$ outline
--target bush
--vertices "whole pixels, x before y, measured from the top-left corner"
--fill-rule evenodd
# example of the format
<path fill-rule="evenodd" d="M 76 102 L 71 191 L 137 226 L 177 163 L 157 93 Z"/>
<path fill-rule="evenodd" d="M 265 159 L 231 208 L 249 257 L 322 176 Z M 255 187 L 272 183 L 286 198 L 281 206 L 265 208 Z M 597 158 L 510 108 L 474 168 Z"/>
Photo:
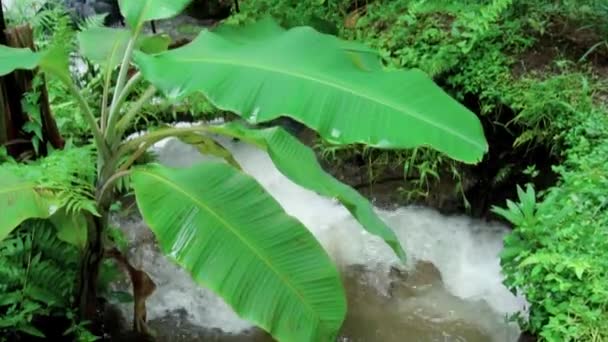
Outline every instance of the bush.
<path fill-rule="evenodd" d="M 608 175 L 606 171 L 606 157 L 608 153 L 608 119 L 605 113 L 595 111 L 591 113 L 578 113 L 584 120 L 569 130 L 565 137 L 566 143 L 571 146 L 566 152 L 566 161 L 555 170 L 561 175 L 561 182 L 548 190 L 541 202 L 537 203 L 531 186 L 525 193 L 519 189 L 519 203 L 508 202 L 508 209 L 495 208 L 496 212 L 502 215 L 514 224 L 515 230 L 505 238 L 505 248 L 502 255 L 502 266 L 506 277 L 505 284 L 513 290 L 520 289 L 531 304 L 529 322 L 521 321 L 522 325 L 530 331 L 538 334 L 544 341 L 608 341 Z"/>

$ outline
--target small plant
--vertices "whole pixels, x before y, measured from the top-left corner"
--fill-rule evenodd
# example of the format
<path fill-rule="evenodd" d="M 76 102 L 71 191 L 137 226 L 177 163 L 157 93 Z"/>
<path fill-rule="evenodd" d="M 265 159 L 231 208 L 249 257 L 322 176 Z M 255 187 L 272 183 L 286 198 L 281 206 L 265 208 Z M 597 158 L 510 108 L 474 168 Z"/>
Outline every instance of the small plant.
<path fill-rule="evenodd" d="M 505 284 L 514 291 L 521 291 L 531 305 L 528 320 L 519 317 L 520 324 L 527 330 L 539 335 L 542 341 L 554 342 L 569 341 L 588 341 L 599 342 L 608 340 L 608 244 L 608 198 L 606 194 L 608 183 L 605 170 L 605 158 L 608 148 L 606 133 L 608 129 L 605 113 L 595 111 L 588 113 L 580 113 L 581 123 L 567 132 L 565 140 L 569 147 L 566 162 L 555 170 L 561 175 L 561 183 L 548 190 L 541 201 L 537 201 L 535 193 L 530 185 L 525 191 L 518 187 L 519 203 L 507 201 L 507 208 L 494 208 L 494 212 L 504 217 L 512 223 L 515 229 L 504 239 L 505 247 L 501 255 L 501 262 L 505 276 Z"/>
<path fill-rule="evenodd" d="M 159 92 L 174 101 L 199 92 L 220 110 L 230 110 L 253 125 L 285 115 L 317 131 L 322 138 L 337 144 L 360 143 L 384 149 L 400 149 L 426 145 L 463 162 L 477 163 L 488 149 L 480 122 L 473 114 L 439 89 L 425 74 L 417 70 L 384 70 L 376 54 L 364 46 L 325 35 L 305 26 L 284 30 L 269 19 L 244 27 L 225 25 L 211 31 L 205 30 L 190 44 L 170 51 L 167 36 L 141 34 L 144 22 L 178 15 L 189 3 L 184 0 L 150 0 L 120 0 L 120 8 L 129 29 L 90 27 L 77 34 L 81 54 L 100 67 L 103 83 L 98 106 L 91 106 L 68 72 L 68 51 L 59 44 L 41 52 L 0 46 L 3 61 L 0 66 L 3 75 L 17 69 L 39 69 L 60 81 L 73 97 L 87 123 L 94 147 L 72 148 L 64 152 L 84 154 L 77 163 L 62 163 L 63 175 L 40 172 L 33 164 L 0 166 L 0 205 L 4 211 L 0 219 L 0 240 L 27 218 L 54 219 L 67 239 L 84 250 L 78 274 L 77 303 L 81 320 L 95 321 L 98 275 L 105 256 L 111 251 L 114 258 L 120 258 L 107 240 L 109 215 L 121 184 L 128 184 L 133 188 L 141 214 L 156 236 L 162 251 L 191 273 L 193 279 L 220 294 L 240 316 L 248 318 L 282 341 L 329 341 L 335 339 L 346 312 L 344 293 L 336 267 L 309 231 L 282 210 L 279 204 L 251 177 L 242 172 L 228 151 L 212 139 L 214 134 L 236 137 L 267 151 L 279 170 L 298 184 L 324 195 L 339 199 L 368 232 L 382 237 L 401 259 L 406 257 L 394 233 L 375 214 L 372 207 L 360 194 L 326 174 L 317 163 L 313 152 L 281 128 L 253 129 L 241 123 L 151 129 L 130 140 L 124 138 L 141 111 Z M 176 137 L 206 153 L 226 158 L 227 162 L 208 162 L 176 170 L 153 163 L 135 163 L 148 148 L 162 139 Z M 155 287 L 144 271 L 128 268 L 134 284 L 146 284 L 134 289 L 135 329 L 146 333 L 145 300 Z M 132 101 L 127 101 L 145 80 L 148 88 Z M 42 165 L 61 159 L 61 152 L 41 161 Z M 116 81 L 112 83 L 115 68 L 119 68 Z"/>
<path fill-rule="evenodd" d="M 19 332 L 25 333 L 39 337 L 44 337 L 43 333 L 36 327 L 35 319 L 42 319 L 71 312 L 71 304 L 78 260 L 78 250 L 73 246 L 59 239 L 54 226 L 49 221 L 32 220 L 24 223 L 11 237 L 0 242 L 0 277 L 2 281 L 0 288 L 1 299 L 0 306 L 0 336 L 9 340 L 14 339 L 13 334 Z M 50 282 L 54 286 L 47 286 Z"/>

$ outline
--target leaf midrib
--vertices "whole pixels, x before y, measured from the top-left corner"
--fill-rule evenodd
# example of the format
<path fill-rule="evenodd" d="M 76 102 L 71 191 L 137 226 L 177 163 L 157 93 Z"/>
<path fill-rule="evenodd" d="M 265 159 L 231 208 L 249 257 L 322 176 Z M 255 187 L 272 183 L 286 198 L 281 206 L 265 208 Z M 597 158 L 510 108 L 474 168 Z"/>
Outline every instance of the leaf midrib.
<path fill-rule="evenodd" d="M 291 289 L 305 306 L 309 312 L 311 312 L 318 322 L 322 322 L 319 315 L 317 313 L 304 298 L 305 298 L 292 284 L 288 279 L 283 276 L 255 246 L 251 245 L 238 231 L 232 224 L 225 220 L 208 206 L 186 191 L 185 191 L 175 183 L 169 179 L 146 170 L 139 170 L 139 172 L 146 174 L 166 184 L 171 188 L 192 200 L 195 204 L 199 204 L 202 209 L 207 211 L 219 221 L 240 240 L 248 247 L 252 250 L 253 254 L 258 256 L 268 267 L 272 271 Z"/>
<path fill-rule="evenodd" d="M 32 182 L 30 183 L 24 183 L 20 185 L 11 187 L 5 188 L 0 189 L 0 195 L 12 193 L 23 190 L 28 190 L 28 189 L 33 191 L 33 189 L 36 185 L 36 184 Z"/>
<path fill-rule="evenodd" d="M 413 118 L 428 124 L 446 132 L 467 142 L 471 145 L 484 151 L 486 150 L 486 146 L 480 145 L 470 138 L 452 129 L 448 126 L 443 125 L 420 116 L 409 110 L 405 109 L 391 101 L 383 101 L 367 95 L 363 93 L 357 92 L 353 89 L 329 80 L 314 77 L 294 71 L 289 71 L 285 69 L 278 69 L 271 66 L 255 63 L 243 63 L 242 61 L 234 60 L 209 58 L 186 58 L 174 57 L 174 59 L 180 62 L 219 64 L 229 65 L 253 68 L 294 77 L 322 84 L 340 91 L 346 92 L 363 99 L 376 103 L 381 106 L 387 107 L 396 111 L 404 113 Z"/>

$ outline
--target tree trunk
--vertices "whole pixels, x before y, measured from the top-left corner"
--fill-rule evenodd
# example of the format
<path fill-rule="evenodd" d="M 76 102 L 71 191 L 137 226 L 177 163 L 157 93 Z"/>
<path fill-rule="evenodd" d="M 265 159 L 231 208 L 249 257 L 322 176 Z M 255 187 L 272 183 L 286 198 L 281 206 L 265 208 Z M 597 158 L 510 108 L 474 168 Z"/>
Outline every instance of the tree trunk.
<path fill-rule="evenodd" d="M 101 207 L 100 217 L 89 216 L 87 221 L 88 223 L 88 231 L 87 246 L 81 262 L 79 281 L 79 288 L 77 296 L 79 312 L 81 320 L 88 321 L 93 324 L 87 328 L 94 334 L 100 336 L 103 332 L 99 323 L 103 321 L 102 313 L 99 311 L 100 307 L 98 303 L 97 286 L 100 268 L 104 255 L 104 249 L 102 237 L 103 230 L 107 228 L 109 220 L 108 211 Z"/>
<path fill-rule="evenodd" d="M 48 142 L 55 149 L 63 148 L 64 142 L 59 132 L 49 106 L 48 95 L 44 80 L 38 89 L 33 89 L 33 82 L 36 71 L 20 70 L 4 76 L 0 78 L 0 145 L 6 145 L 10 156 L 19 157 L 33 152 L 32 136 L 22 131 L 23 126 L 29 119 L 21 104 L 21 100 L 26 93 L 35 90 L 40 91 L 39 103 L 42 137 L 39 153 L 43 156 L 48 152 L 46 148 Z M 4 16 L 0 1 L 0 44 L 14 47 L 35 49 L 32 29 L 27 25 L 7 29 L 4 20 Z"/>

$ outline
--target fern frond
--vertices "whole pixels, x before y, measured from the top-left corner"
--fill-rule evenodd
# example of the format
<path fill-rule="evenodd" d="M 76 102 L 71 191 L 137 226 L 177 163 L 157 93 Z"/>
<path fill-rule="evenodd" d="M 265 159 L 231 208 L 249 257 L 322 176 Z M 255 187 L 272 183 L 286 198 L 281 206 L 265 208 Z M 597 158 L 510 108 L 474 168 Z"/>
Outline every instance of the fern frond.
<path fill-rule="evenodd" d="M 36 183 L 39 189 L 53 193 L 59 201 L 61 207 L 67 208 L 68 213 L 84 210 L 93 213 L 97 213 L 96 209 L 95 192 L 94 184 L 96 175 L 96 163 L 94 151 L 90 145 L 84 147 L 72 148 L 53 152 L 48 156 L 26 165 L 20 164 L 2 164 L 0 168 L 8 169 L 8 171 Z"/>
<path fill-rule="evenodd" d="M 107 13 L 102 13 L 104 14 L 97 14 L 89 16 L 85 18 L 78 23 L 78 29 L 81 31 L 88 29 L 95 28 L 103 27 L 105 22 L 105 20 L 108 15 Z"/>
<path fill-rule="evenodd" d="M 33 318 L 51 315 L 55 312 L 64 312 L 69 308 L 74 289 L 78 259 L 78 252 L 75 247 L 59 240 L 56 235 L 55 227 L 47 220 L 28 220 L 12 233 L 9 239 L 0 241 L 0 304 L 0 336 L 12 336 L 19 332 L 35 335 L 39 332 L 33 324 Z"/>

